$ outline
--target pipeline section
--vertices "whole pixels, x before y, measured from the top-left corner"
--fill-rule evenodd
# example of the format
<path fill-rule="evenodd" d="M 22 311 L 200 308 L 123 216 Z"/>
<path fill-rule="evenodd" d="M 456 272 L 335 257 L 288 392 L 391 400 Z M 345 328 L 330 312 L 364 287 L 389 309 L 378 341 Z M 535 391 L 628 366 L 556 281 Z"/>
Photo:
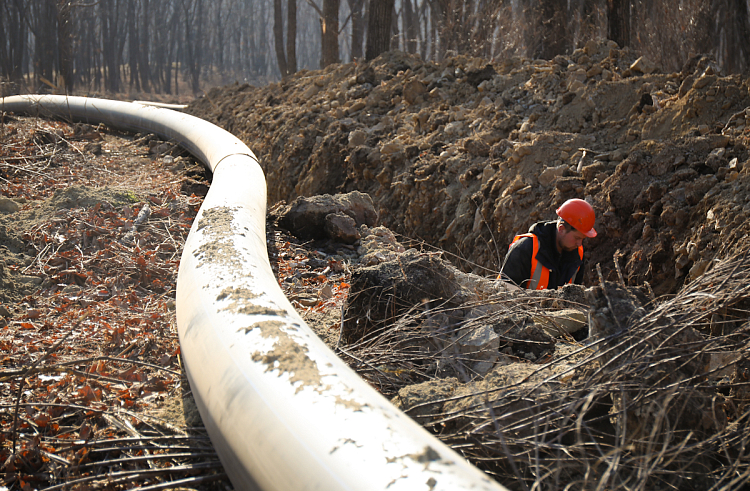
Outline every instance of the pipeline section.
<path fill-rule="evenodd" d="M 32 95 L 0 98 L 0 110 L 99 124 L 137 132 L 152 132 L 182 145 L 214 173 L 210 189 L 188 235 L 179 267 L 176 300 L 177 323 L 183 360 L 197 406 L 215 448 L 234 487 L 239 490 L 369 490 L 408 491 L 505 490 L 392 405 L 344 363 L 309 328 L 283 294 L 269 264 L 265 231 L 267 183 L 256 157 L 246 145 L 225 130 L 198 118 L 168 109 L 142 104 L 78 97 Z"/>

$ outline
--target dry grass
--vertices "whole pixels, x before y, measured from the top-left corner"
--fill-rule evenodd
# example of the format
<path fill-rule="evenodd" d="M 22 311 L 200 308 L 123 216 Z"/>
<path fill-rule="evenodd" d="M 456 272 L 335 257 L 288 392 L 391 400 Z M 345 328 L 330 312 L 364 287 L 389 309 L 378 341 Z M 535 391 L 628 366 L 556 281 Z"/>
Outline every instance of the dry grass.
<path fill-rule="evenodd" d="M 541 357 L 535 362 L 508 358 L 485 377 L 475 379 L 467 368 L 472 360 L 457 358 L 449 342 L 463 328 L 489 323 L 497 332 L 527 316 L 565 303 L 531 294 L 497 297 L 488 302 L 502 307 L 482 318 L 450 323 L 451 310 L 415 308 L 364 340 L 341 349 L 358 371 L 388 396 L 400 392 L 402 405 L 431 431 L 510 489 L 741 489 L 750 477 L 750 433 L 746 430 L 750 417 L 750 377 L 748 308 L 750 304 L 750 257 L 746 251 L 735 251 L 672 298 L 659 299 L 638 309 L 628 318 L 612 319 L 599 336 L 578 344 L 570 338 L 558 344 L 553 361 Z M 592 310 L 592 316 L 617 312 L 618 285 L 609 284 L 599 291 L 601 303 Z M 439 314 L 447 317 L 442 331 L 429 328 L 429 320 Z M 417 402 L 406 395 L 420 384 L 429 388 Z M 453 356 L 452 371 L 441 370 L 446 356 Z"/>

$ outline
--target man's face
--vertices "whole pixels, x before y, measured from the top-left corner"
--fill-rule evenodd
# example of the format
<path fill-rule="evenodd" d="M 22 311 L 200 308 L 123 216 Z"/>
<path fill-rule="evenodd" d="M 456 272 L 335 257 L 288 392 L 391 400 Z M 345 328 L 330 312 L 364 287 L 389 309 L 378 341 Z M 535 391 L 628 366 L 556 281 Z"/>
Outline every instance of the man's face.
<path fill-rule="evenodd" d="M 559 223 L 557 230 L 557 246 L 559 251 L 572 251 L 581 246 L 585 235 L 574 228 L 568 231 L 562 223 Z"/>

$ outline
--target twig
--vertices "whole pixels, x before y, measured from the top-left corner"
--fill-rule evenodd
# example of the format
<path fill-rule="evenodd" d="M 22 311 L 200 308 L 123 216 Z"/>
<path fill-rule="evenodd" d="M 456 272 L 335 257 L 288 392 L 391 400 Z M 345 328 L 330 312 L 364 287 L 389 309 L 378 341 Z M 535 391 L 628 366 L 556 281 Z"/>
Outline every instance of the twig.
<path fill-rule="evenodd" d="M 622 256 L 619 249 L 614 253 L 613 261 L 614 260 L 615 267 L 620 283 L 622 287 L 626 287 L 626 285 L 619 263 L 619 258 L 622 257 Z"/>
<path fill-rule="evenodd" d="M 183 474 L 194 472 L 198 470 L 217 469 L 221 468 L 220 462 L 210 462 L 191 465 L 184 465 L 171 467 L 163 469 L 156 469 L 125 471 L 108 473 L 106 476 L 97 475 L 80 478 L 46 488 L 40 491 L 53 491 L 62 490 L 66 488 L 71 488 L 75 485 L 102 479 L 106 479 L 108 484 L 112 484 L 137 480 L 143 480 L 148 478 L 162 475 Z"/>
<path fill-rule="evenodd" d="M 78 374 L 81 373 L 73 369 L 65 369 L 65 367 L 95 362 L 103 360 L 136 365 L 143 366 L 168 373 L 178 378 L 182 374 L 170 369 L 142 361 L 108 356 L 98 356 L 93 358 L 79 359 L 38 368 L 34 367 L 27 369 L 28 373 L 18 370 L 0 371 L 0 383 L 21 375 L 25 377 L 29 374 L 67 371 Z M 127 380 L 116 379 L 86 372 L 86 376 L 92 376 L 105 379 L 112 382 L 127 383 Z"/>
<path fill-rule="evenodd" d="M 12 428 L 12 445 L 11 447 L 14 454 L 16 453 L 18 415 L 21 397 L 24 384 L 24 380 L 27 374 L 58 349 L 84 320 L 89 316 L 89 312 L 87 311 L 82 315 L 80 316 L 76 322 L 64 336 L 56 343 L 41 357 L 32 364 L 20 377 L 19 384 L 16 396 L 16 402 L 14 410 L 14 416 Z"/>
<path fill-rule="evenodd" d="M 165 489 L 172 489 L 185 487 L 186 488 L 192 488 L 194 484 L 199 484 L 227 478 L 226 473 L 220 473 L 203 476 L 193 477 L 146 486 L 140 487 L 138 491 L 159 491 Z"/>
<path fill-rule="evenodd" d="M 208 457 L 218 458 L 215 452 L 204 452 L 163 453 L 141 456 L 132 456 L 98 461 L 85 464 L 78 466 L 78 470 L 81 470 L 93 467 L 110 466 L 128 463 L 148 462 L 169 459 L 203 458 Z"/>

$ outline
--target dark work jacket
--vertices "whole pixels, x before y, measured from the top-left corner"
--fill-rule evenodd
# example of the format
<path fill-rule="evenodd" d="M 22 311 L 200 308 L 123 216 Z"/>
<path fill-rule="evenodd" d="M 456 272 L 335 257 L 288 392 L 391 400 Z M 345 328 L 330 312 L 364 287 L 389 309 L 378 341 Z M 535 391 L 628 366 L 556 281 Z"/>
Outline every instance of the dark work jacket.
<path fill-rule="evenodd" d="M 540 222 L 533 225 L 528 231 L 537 236 L 539 243 L 539 248 L 536 259 L 545 267 L 549 269 L 549 276 L 548 289 L 555 289 L 567 283 L 575 274 L 574 283 L 582 285 L 583 277 L 583 261 L 580 257 L 578 250 L 564 251 L 558 255 L 556 244 L 557 221 L 550 222 Z M 506 255 L 501 271 L 501 277 L 512 282 L 525 288 L 531 276 L 531 263 L 533 247 L 533 239 L 529 237 L 523 237 L 513 244 Z"/>

